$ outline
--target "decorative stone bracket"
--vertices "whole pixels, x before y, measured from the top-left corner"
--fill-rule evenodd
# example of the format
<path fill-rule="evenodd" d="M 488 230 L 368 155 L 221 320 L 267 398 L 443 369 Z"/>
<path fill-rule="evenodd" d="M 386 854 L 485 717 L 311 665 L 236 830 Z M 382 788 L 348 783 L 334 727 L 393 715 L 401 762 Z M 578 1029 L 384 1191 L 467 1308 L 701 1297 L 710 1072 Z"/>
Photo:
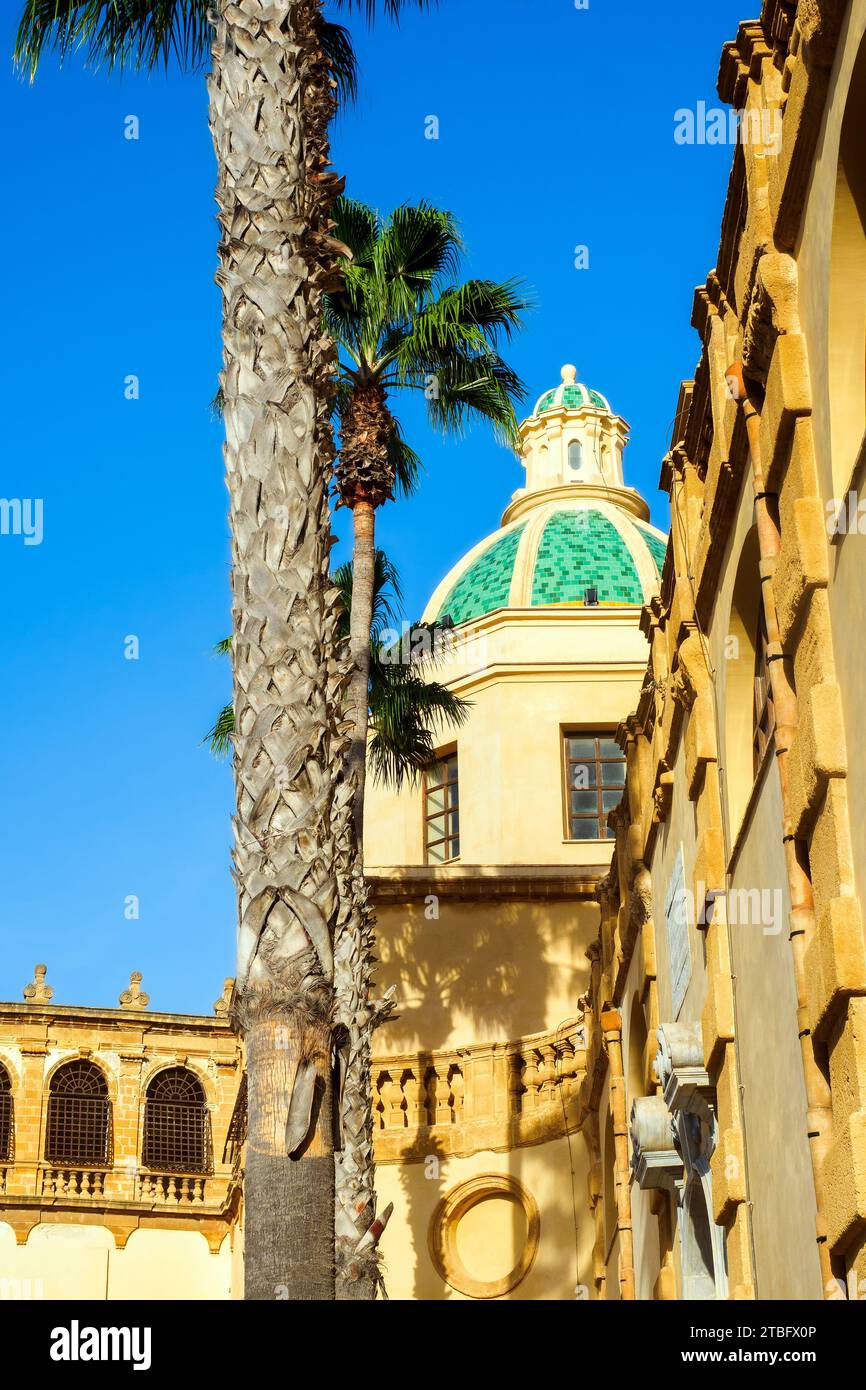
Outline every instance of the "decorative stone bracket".
<path fill-rule="evenodd" d="M 682 1256 L 683 1297 L 697 1299 L 723 1299 L 727 1297 L 727 1272 L 723 1229 L 712 1221 L 713 1204 L 710 1159 L 717 1142 L 714 1088 L 704 1067 L 700 1022 L 680 1024 L 667 1022 L 658 1028 L 658 1051 L 654 1065 L 663 1095 L 635 1099 L 631 1113 L 632 1165 L 641 1190 L 667 1188 L 676 1197 Z"/>

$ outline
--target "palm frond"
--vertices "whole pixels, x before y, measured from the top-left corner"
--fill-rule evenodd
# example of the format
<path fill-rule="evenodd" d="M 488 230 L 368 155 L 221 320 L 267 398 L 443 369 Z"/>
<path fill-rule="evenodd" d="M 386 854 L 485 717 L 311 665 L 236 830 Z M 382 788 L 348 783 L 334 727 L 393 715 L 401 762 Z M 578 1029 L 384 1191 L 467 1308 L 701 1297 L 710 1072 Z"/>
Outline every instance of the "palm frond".
<path fill-rule="evenodd" d="M 319 21 L 319 35 L 323 53 L 330 64 L 331 74 L 336 84 L 337 101 L 345 105 L 353 104 L 357 100 L 358 92 L 358 74 L 357 61 L 350 35 L 345 27 L 327 20 L 322 17 Z"/>
<path fill-rule="evenodd" d="M 423 201 L 417 205 L 404 205 L 395 209 L 385 223 L 376 244 L 372 277 L 391 318 L 407 318 L 417 312 L 424 296 L 429 294 L 440 277 L 456 273 L 463 250 L 463 243 L 455 218 L 451 214 Z"/>
<path fill-rule="evenodd" d="M 56 50 L 62 63 L 72 52 L 84 48 L 88 60 L 95 66 L 150 69 L 168 65 L 173 56 L 184 67 L 198 67 L 209 54 L 212 33 L 208 18 L 209 0 L 26 0 L 16 39 L 14 57 L 16 64 L 34 78 L 43 52 Z"/>
<path fill-rule="evenodd" d="M 415 492 L 420 482 L 420 476 L 423 470 L 423 464 L 421 458 L 405 439 L 399 421 L 392 417 L 393 429 L 389 443 L 389 463 L 393 470 L 398 495 L 409 496 Z"/>
<path fill-rule="evenodd" d="M 208 743 L 210 750 L 215 756 L 224 757 L 231 751 L 235 727 L 233 704 L 229 703 L 225 705 L 219 714 L 212 728 L 208 731 L 204 741 Z"/>
<path fill-rule="evenodd" d="M 370 716 L 372 734 L 368 749 L 371 769 L 376 780 L 399 790 L 406 782 L 414 784 L 423 771 L 431 766 L 435 759 L 436 734 L 442 726 L 459 727 L 465 723 L 472 704 L 438 683 L 421 679 L 410 664 L 376 664 L 372 667 Z"/>
<path fill-rule="evenodd" d="M 374 561 L 373 592 L 373 604 L 371 630 L 371 643 L 374 653 L 381 639 L 381 635 L 387 627 L 396 628 L 400 621 L 400 605 L 402 601 L 401 581 L 396 567 L 383 550 L 376 549 Z M 332 578 L 340 594 L 342 610 L 338 631 L 338 638 L 348 637 L 353 585 L 353 562 L 349 560 L 337 568 Z"/>
<path fill-rule="evenodd" d="M 347 246 L 352 253 L 353 265 L 369 268 L 372 264 L 373 253 L 381 230 L 378 216 L 374 209 L 355 199 L 342 196 L 336 200 L 331 216 L 335 224 L 334 235 Z"/>
<path fill-rule="evenodd" d="M 336 7 L 350 12 L 354 11 L 365 12 L 368 25 L 373 26 L 380 10 L 384 16 L 398 23 L 402 12 L 407 9 L 419 9 L 423 11 L 436 7 L 438 0 L 377 0 L 351 0 L 335 0 Z"/>

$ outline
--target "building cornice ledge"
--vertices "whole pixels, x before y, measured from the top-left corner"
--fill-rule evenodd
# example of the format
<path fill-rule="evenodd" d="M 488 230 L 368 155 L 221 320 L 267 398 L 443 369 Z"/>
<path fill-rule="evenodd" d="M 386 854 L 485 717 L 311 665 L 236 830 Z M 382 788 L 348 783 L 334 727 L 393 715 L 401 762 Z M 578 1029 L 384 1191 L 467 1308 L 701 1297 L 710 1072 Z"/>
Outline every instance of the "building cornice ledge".
<path fill-rule="evenodd" d="M 367 870 L 367 878 L 374 903 L 414 901 L 429 894 L 465 901 L 482 900 L 488 901 L 513 898 L 570 899 L 593 899 L 597 884 L 609 870 L 608 864 L 588 865 L 514 866 L 476 865 L 383 867 Z"/>

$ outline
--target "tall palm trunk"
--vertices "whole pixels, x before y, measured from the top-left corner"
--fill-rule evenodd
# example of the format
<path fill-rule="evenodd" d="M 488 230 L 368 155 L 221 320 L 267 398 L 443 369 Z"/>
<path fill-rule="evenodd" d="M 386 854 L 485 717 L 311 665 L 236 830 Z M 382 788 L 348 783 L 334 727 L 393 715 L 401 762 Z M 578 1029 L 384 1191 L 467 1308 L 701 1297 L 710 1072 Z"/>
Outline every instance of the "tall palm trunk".
<path fill-rule="evenodd" d="M 249 1130 L 245 1192 L 246 1298 L 330 1299 L 334 1297 L 334 1188 L 331 1116 L 331 1047 L 333 1000 L 333 935 L 339 905 L 331 820 L 338 769 L 346 752 L 329 698 L 336 612 L 329 574 L 328 482 L 333 449 L 329 424 L 332 347 L 321 331 L 321 297 L 332 265 L 328 213 L 339 186 L 335 175 L 327 173 L 327 126 L 333 107 L 328 71 L 316 36 L 317 4 L 312 0 L 222 0 L 214 17 L 213 69 L 209 81 L 211 125 L 218 163 L 219 282 L 223 295 L 225 455 L 231 518 L 236 799 L 234 861 L 239 913 L 239 1016 L 246 1035 L 249 1085 Z"/>
<path fill-rule="evenodd" d="M 341 1032 L 341 1145 L 336 1157 L 337 1298 L 342 1299 L 372 1299 L 383 1285 L 378 1260 L 378 1239 L 391 1211 L 377 1215 L 373 1148 L 371 1064 L 374 1029 L 393 1011 L 392 993 L 376 1002 L 370 998 L 374 962 L 374 918 L 369 906 L 363 867 L 364 811 L 369 700 L 370 644 L 375 585 L 375 509 L 392 494 L 393 480 L 388 448 L 393 423 L 387 411 L 385 390 L 373 381 L 355 389 L 343 412 L 338 479 L 341 498 L 353 510 L 353 575 L 349 643 L 351 663 L 348 704 L 352 732 L 347 775 L 353 803 L 354 855 L 348 870 L 349 912 L 338 935 L 336 952 L 337 1014 Z"/>
<path fill-rule="evenodd" d="M 354 386 L 343 410 L 341 422 L 341 445 L 337 480 L 341 498 L 352 510 L 354 534 L 352 600 L 350 619 L 350 651 L 352 666 L 349 701 L 353 725 L 350 767 L 355 787 L 355 828 L 361 867 L 363 863 L 363 824 L 369 701 L 370 637 L 373 613 L 375 578 L 375 515 L 377 508 L 393 496 L 394 474 L 390 448 L 395 426 L 388 409 L 385 388 L 377 381 L 365 381 Z"/>
<path fill-rule="evenodd" d="M 363 869 L 363 837 L 366 776 L 366 753 L 369 713 L 370 639 L 374 599 L 375 561 L 375 508 L 367 499 L 357 499 L 353 505 L 353 570 L 352 603 L 350 618 L 350 651 L 352 672 L 349 695 L 351 714 L 353 723 L 350 768 L 355 791 L 355 831 L 360 864 Z"/>

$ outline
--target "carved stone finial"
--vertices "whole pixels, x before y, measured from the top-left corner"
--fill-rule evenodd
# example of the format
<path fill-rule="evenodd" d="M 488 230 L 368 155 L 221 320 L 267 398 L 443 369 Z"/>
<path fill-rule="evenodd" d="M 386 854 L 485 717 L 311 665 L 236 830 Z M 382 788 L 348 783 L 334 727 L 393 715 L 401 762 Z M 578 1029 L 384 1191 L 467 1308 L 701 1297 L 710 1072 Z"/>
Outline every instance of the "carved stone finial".
<path fill-rule="evenodd" d="M 54 990 L 44 982 L 48 967 L 44 964 L 36 964 L 34 971 L 34 980 L 24 987 L 23 993 L 25 1001 L 32 1004 L 45 1003 L 49 1002 L 53 996 Z"/>
<path fill-rule="evenodd" d="M 149 1002 L 149 995 L 141 991 L 140 986 L 143 973 L 136 971 L 131 973 L 129 989 L 123 991 L 119 997 L 119 1003 L 122 1008 L 139 1009 L 145 1009 Z"/>
<path fill-rule="evenodd" d="M 567 385 L 575 383 L 577 374 L 575 365 L 570 364 L 565 364 L 561 369 L 561 379 L 563 383 Z"/>
<path fill-rule="evenodd" d="M 229 977 L 224 980 L 223 990 L 221 996 L 215 1001 L 213 1006 L 215 1014 L 220 1017 L 227 1017 L 229 1012 L 235 981 L 233 977 Z"/>

